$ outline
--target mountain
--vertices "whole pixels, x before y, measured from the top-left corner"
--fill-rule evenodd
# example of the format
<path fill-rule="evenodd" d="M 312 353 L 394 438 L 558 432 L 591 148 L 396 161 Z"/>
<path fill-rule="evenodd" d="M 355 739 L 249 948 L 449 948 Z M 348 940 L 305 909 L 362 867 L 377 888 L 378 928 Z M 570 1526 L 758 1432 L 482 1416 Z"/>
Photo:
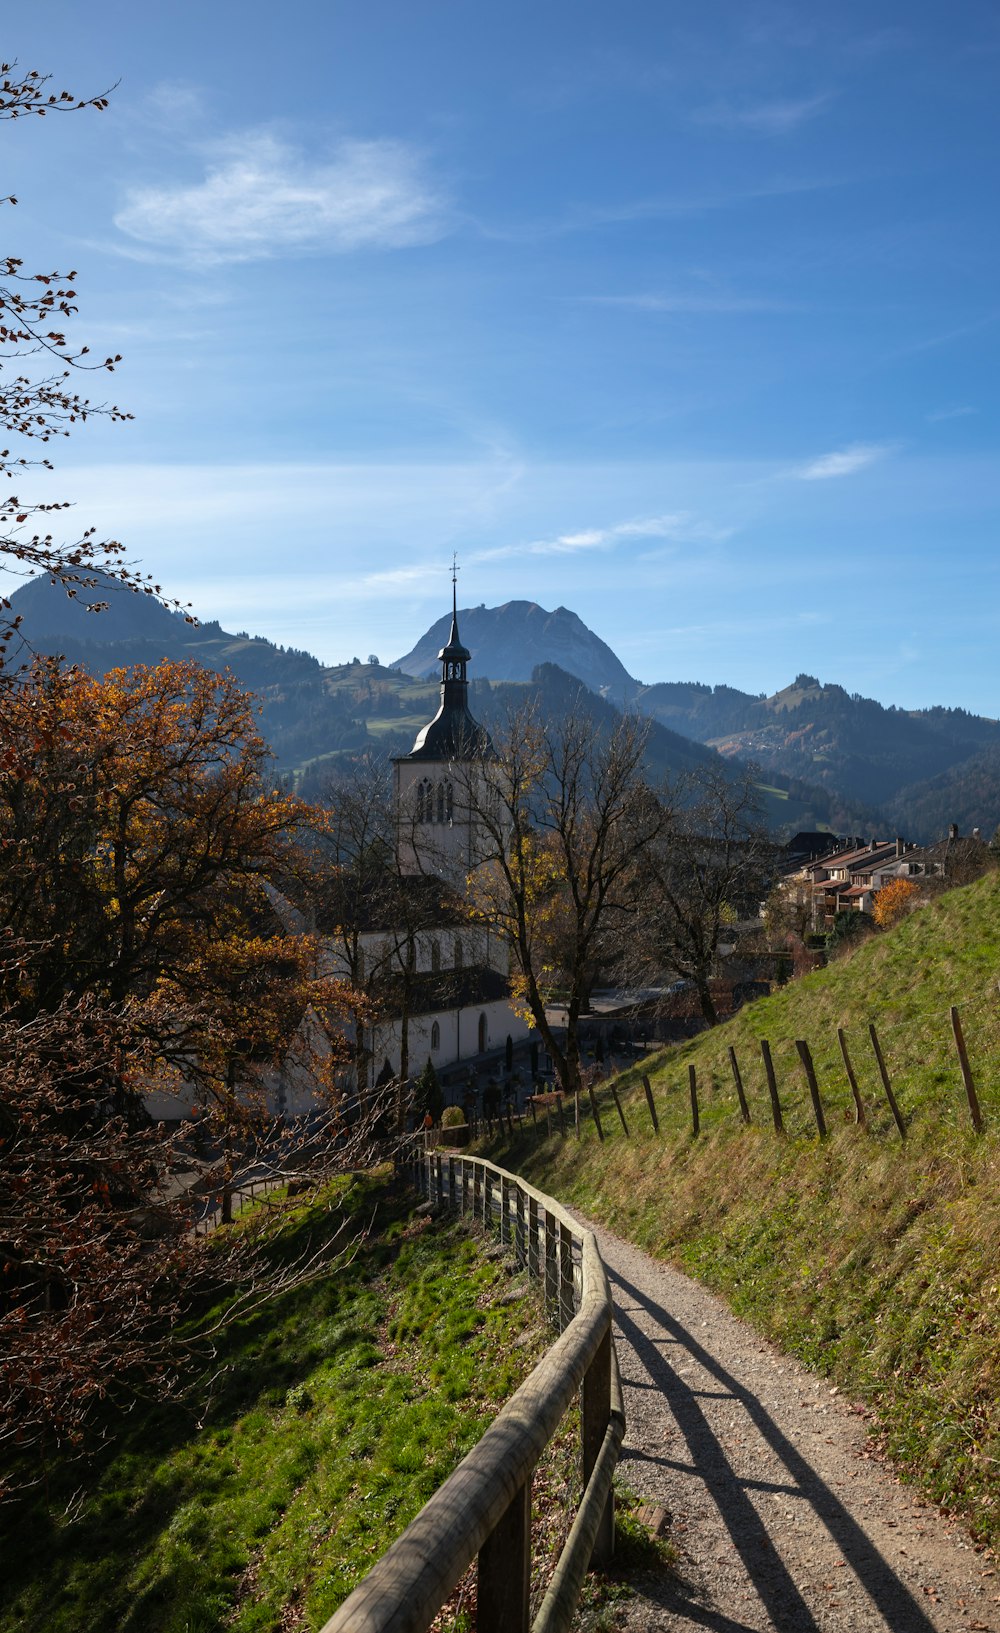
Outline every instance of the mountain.
<path fill-rule="evenodd" d="M 635 705 L 668 727 L 717 748 L 723 755 L 753 760 L 768 774 L 779 774 L 835 792 L 843 799 L 891 813 L 896 828 L 914 838 L 935 838 L 950 820 L 970 820 L 992 832 L 1000 818 L 1000 756 L 1000 722 L 955 709 L 900 710 L 801 673 L 792 684 L 769 697 L 745 694 L 731 688 L 666 682 L 639 690 Z M 952 782 L 962 813 L 945 814 Z"/>
<path fill-rule="evenodd" d="M 681 771 L 718 752 L 735 762 L 757 763 L 769 821 L 778 829 L 827 827 L 838 832 L 869 832 L 880 826 L 922 841 L 940 837 L 951 821 L 992 834 L 1000 821 L 1000 723 L 959 709 L 899 710 L 803 674 L 771 697 L 684 681 L 640 686 L 605 643 L 564 607 L 550 613 L 530 601 L 514 601 L 494 609 L 474 608 L 460 612 L 461 637 L 473 651 L 474 706 L 486 725 L 506 703 L 533 687 L 543 712 L 556 714 L 582 686 L 608 705 L 636 707 L 665 731 L 651 739 L 651 757 L 661 771 Z M 119 666 L 189 658 L 215 670 L 229 669 L 261 700 L 263 733 L 272 746 L 278 770 L 295 773 L 303 788 L 316 796 L 341 760 L 373 747 L 403 753 L 436 707 L 437 653 L 449 637 L 450 620 L 446 615 L 392 668 L 358 662 L 326 668 L 307 652 L 281 648 L 263 637 L 225 631 L 215 620 L 195 626 L 148 595 L 133 593 L 109 578 L 72 599 L 41 576 L 26 583 L 10 597 L 29 650 L 57 653 L 97 674 Z M 101 599 L 109 604 L 100 614 L 87 609 Z"/>
<path fill-rule="evenodd" d="M 512 601 L 495 608 L 480 607 L 461 609 L 458 616 L 462 642 L 471 650 L 473 674 L 496 681 L 529 681 L 538 663 L 549 662 L 583 682 L 592 691 L 607 696 L 620 705 L 634 698 L 639 686 L 614 653 L 576 614 L 561 606 L 551 613 L 531 601 Z M 448 642 L 451 615 L 444 616 L 424 634 L 413 649 L 393 665 L 416 677 L 438 674 L 437 652 Z"/>
<path fill-rule="evenodd" d="M 94 588 L 79 590 L 74 598 L 42 576 L 27 582 L 10 597 L 13 610 L 21 619 L 21 646 L 11 643 L 10 660 L 27 661 L 33 652 L 56 653 L 94 674 L 102 674 L 113 668 L 191 659 L 216 672 L 228 669 L 261 700 L 263 733 L 271 746 L 279 769 L 288 771 L 310 756 L 365 747 L 369 737 L 351 691 L 335 684 L 313 655 L 277 646 L 264 638 L 226 632 L 216 620 L 194 625 L 181 613 L 167 610 L 154 596 L 134 592 L 102 574 Z M 97 612 L 90 609 L 105 600 L 107 609 Z"/>

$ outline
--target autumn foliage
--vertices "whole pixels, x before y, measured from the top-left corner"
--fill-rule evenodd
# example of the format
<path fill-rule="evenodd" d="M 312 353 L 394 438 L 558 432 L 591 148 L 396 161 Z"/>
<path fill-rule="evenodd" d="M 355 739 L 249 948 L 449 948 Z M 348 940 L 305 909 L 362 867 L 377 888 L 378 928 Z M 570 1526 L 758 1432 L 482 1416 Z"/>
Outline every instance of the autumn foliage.
<path fill-rule="evenodd" d="M 905 878 L 900 878 L 891 881 L 880 888 L 874 898 L 872 911 L 876 924 L 883 929 L 891 927 L 913 907 L 920 896 L 920 887 L 915 881 Z"/>

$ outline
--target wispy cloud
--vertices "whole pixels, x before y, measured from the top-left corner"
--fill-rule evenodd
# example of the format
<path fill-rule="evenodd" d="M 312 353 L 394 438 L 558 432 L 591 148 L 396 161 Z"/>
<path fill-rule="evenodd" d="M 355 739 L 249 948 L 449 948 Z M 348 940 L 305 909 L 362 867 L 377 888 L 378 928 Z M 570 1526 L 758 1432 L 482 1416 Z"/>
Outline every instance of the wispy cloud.
<path fill-rule="evenodd" d="M 936 423 L 948 421 L 975 415 L 978 411 L 973 405 L 957 405 L 927 414 L 925 418 L 928 423 Z"/>
<path fill-rule="evenodd" d="M 823 92 L 796 99 L 782 99 L 739 105 L 726 101 L 719 101 L 697 110 L 693 116 L 696 123 L 745 130 L 769 136 L 780 136 L 790 132 L 826 111 L 835 98 L 833 92 Z"/>
<path fill-rule="evenodd" d="M 561 556 L 613 548 L 623 541 L 631 539 L 656 539 L 680 542 L 704 542 L 725 537 L 729 534 L 713 528 L 690 513 L 682 511 L 673 513 L 626 521 L 605 527 L 584 529 L 560 534 L 550 538 L 513 543 L 478 552 L 469 558 L 472 563 L 483 563 L 515 557 Z"/>
<path fill-rule="evenodd" d="M 657 313 L 724 314 L 728 313 L 741 314 L 778 312 L 802 309 L 789 302 L 754 296 L 746 296 L 733 293 L 692 293 L 666 292 L 584 296 L 574 297 L 580 302 L 599 306 Z"/>
<path fill-rule="evenodd" d="M 891 450 L 891 444 L 871 444 L 858 443 L 823 455 L 794 471 L 794 475 L 801 480 L 810 481 L 831 479 L 852 475 L 870 466 L 885 457 Z"/>
<path fill-rule="evenodd" d="M 214 143 L 205 150 L 205 177 L 192 185 L 154 186 L 130 190 L 114 221 L 119 230 L 148 249 L 203 264 L 264 259 L 290 254 L 319 251 L 341 254 L 370 249 L 396 249 L 435 241 L 448 231 L 446 200 L 426 175 L 422 157 L 404 143 L 386 140 L 342 140 L 328 157 L 316 161 L 267 130 L 258 129 Z"/>

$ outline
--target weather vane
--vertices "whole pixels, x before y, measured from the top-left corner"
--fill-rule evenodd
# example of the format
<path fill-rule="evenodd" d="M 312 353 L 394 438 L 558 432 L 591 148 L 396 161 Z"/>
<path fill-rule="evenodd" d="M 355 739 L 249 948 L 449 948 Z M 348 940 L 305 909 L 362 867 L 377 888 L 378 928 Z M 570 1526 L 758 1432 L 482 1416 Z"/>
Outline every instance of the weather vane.
<path fill-rule="evenodd" d="M 453 611 L 457 610 L 457 575 L 460 570 L 457 564 L 457 550 L 453 552 L 453 559 L 451 573 L 453 585 Z"/>

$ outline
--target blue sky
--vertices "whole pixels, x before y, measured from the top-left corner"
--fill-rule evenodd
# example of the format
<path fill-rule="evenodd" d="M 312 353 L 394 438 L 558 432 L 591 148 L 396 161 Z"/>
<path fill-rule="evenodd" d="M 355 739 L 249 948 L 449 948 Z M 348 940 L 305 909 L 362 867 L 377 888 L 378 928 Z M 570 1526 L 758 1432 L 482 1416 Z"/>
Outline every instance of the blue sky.
<path fill-rule="evenodd" d="M 107 112 L 3 125 L 8 246 L 31 266 L 79 269 L 80 339 L 124 354 L 114 393 L 137 417 L 125 428 L 91 422 L 61 451 L 50 487 L 203 615 L 314 651 L 324 660 L 401 655 L 448 602 L 451 551 L 460 553 L 459 604 L 528 599 L 575 609 L 642 680 L 697 679 L 771 692 L 803 669 L 905 707 L 946 701 L 1000 716 L 997 463 L 999 14 L 993 4 L 757 4 L 752 0 L 558 0 L 490 6 L 455 0 L 116 3 L 54 1 L 18 12 L 1 49 L 81 94 L 121 81 Z"/>

